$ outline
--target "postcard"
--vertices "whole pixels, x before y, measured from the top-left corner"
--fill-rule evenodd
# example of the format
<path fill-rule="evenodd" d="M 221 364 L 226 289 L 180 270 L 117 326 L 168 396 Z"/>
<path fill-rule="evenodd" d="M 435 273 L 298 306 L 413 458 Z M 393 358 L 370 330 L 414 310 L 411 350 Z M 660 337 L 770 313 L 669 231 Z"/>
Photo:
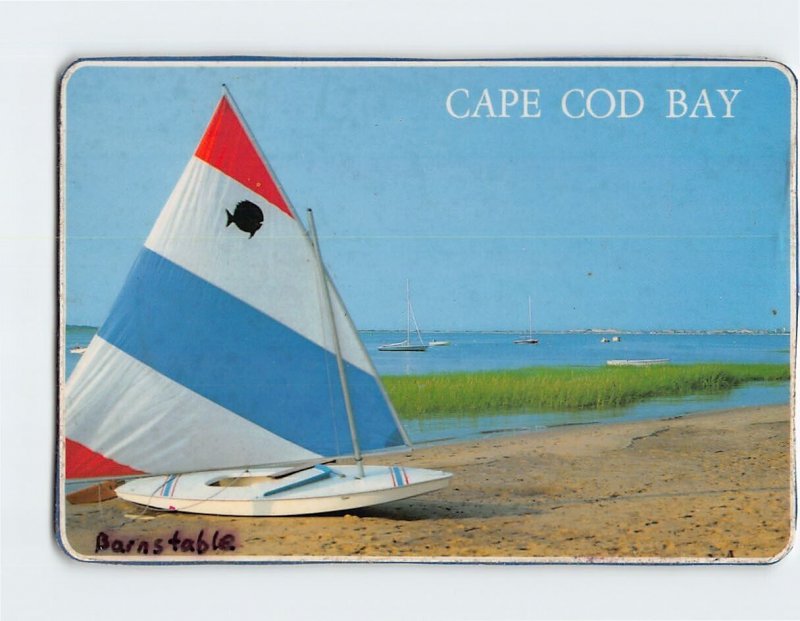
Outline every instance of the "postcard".
<path fill-rule="evenodd" d="M 259 562 L 766 563 L 781 559 L 791 545 L 795 523 L 793 423 L 796 83 L 787 67 L 763 60 L 477 60 L 126 59 L 78 60 L 62 76 L 60 104 L 60 342 L 56 520 L 64 552 L 79 560 L 134 563 Z"/>

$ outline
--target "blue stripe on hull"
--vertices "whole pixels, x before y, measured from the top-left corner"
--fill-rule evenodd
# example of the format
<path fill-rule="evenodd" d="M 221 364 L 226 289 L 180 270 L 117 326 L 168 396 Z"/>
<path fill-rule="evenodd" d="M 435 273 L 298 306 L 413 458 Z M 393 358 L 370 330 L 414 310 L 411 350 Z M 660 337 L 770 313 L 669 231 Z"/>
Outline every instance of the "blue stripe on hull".
<path fill-rule="evenodd" d="M 172 380 L 276 434 L 322 455 L 350 454 L 352 448 L 337 368 L 335 355 L 252 307 L 145 247 L 137 259 L 99 335 L 113 345 Z M 374 377 L 346 362 L 346 369 L 362 450 L 374 450 L 403 444 L 388 406 Z M 191 417 L 192 412 L 176 412 L 176 425 L 188 424 L 177 417 Z"/>

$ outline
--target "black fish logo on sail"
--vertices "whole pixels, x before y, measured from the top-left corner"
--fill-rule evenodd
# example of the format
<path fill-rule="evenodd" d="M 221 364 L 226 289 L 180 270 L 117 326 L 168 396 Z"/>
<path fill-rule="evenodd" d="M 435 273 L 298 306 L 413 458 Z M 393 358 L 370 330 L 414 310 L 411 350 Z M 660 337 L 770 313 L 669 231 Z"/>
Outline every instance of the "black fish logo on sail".
<path fill-rule="evenodd" d="M 250 239 L 261 228 L 264 218 L 263 212 L 257 205 L 250 201 L 245 200 L 238 203 L 233 213 L 226 209 L 227 219 L 226 227 L 233 223 L 242 231 L 250 234 Z"/>

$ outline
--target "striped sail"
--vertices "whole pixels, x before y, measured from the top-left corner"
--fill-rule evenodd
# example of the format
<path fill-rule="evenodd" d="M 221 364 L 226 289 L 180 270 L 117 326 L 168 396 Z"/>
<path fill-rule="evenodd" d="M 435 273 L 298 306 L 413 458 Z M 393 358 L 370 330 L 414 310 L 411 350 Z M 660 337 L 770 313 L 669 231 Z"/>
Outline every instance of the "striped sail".
<path fill-rule="evenodd" d="M 107 318 L 70 377 L 65 390 L 66 478 L 111 477 L 142 473 L 174 473 L 280 463 L 354 454 L 338 373 L 331 322 L 336 324 L 361 450 L 368 451 L 403 446 L 405 437 L 369 358 L 332 283 L 324 280 L 331 294 L 333 319 L 325 306 L 323 282 L 310 238 L 281 190 L 227 94 L 221 100 L 204 135 L 141 250 Z"/>

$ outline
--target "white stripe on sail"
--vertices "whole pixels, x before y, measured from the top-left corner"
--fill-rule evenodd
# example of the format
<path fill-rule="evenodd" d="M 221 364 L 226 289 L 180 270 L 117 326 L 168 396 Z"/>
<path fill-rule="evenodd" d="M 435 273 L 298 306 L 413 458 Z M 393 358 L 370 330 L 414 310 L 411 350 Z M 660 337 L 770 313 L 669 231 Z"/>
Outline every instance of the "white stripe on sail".
<path fill-rule="evenodd" d="M 198 158 L 192 157 L 145 243 L 146 247 L 259 310 L 332 353 L 333 343 L 327 331 L 313 248 L 301 224 L 254 192 Z M 343 356 L 346 361 L 374 376 L 375 371 L 357 335 L 346 317 L 341 300 L 334 294 L 333 303 Z M 263 225 L 252 238 L 234 224 L 227 225 L 226 211 L 234 212 L 237 204 L 245 199 L 254 203 L 265 213 Z"/>
<path fill-rule="evenodd" d="M 108 343 L 97 335 L 71 375 L 66 390 L 66 436 L 89 447 L 93 450 L 118 462 L 148 473 L 183 472 L 249 465 L 299 461 L 317 458 L 317 454 L 284 439 L 242 418 L 167 378 Z"/>

